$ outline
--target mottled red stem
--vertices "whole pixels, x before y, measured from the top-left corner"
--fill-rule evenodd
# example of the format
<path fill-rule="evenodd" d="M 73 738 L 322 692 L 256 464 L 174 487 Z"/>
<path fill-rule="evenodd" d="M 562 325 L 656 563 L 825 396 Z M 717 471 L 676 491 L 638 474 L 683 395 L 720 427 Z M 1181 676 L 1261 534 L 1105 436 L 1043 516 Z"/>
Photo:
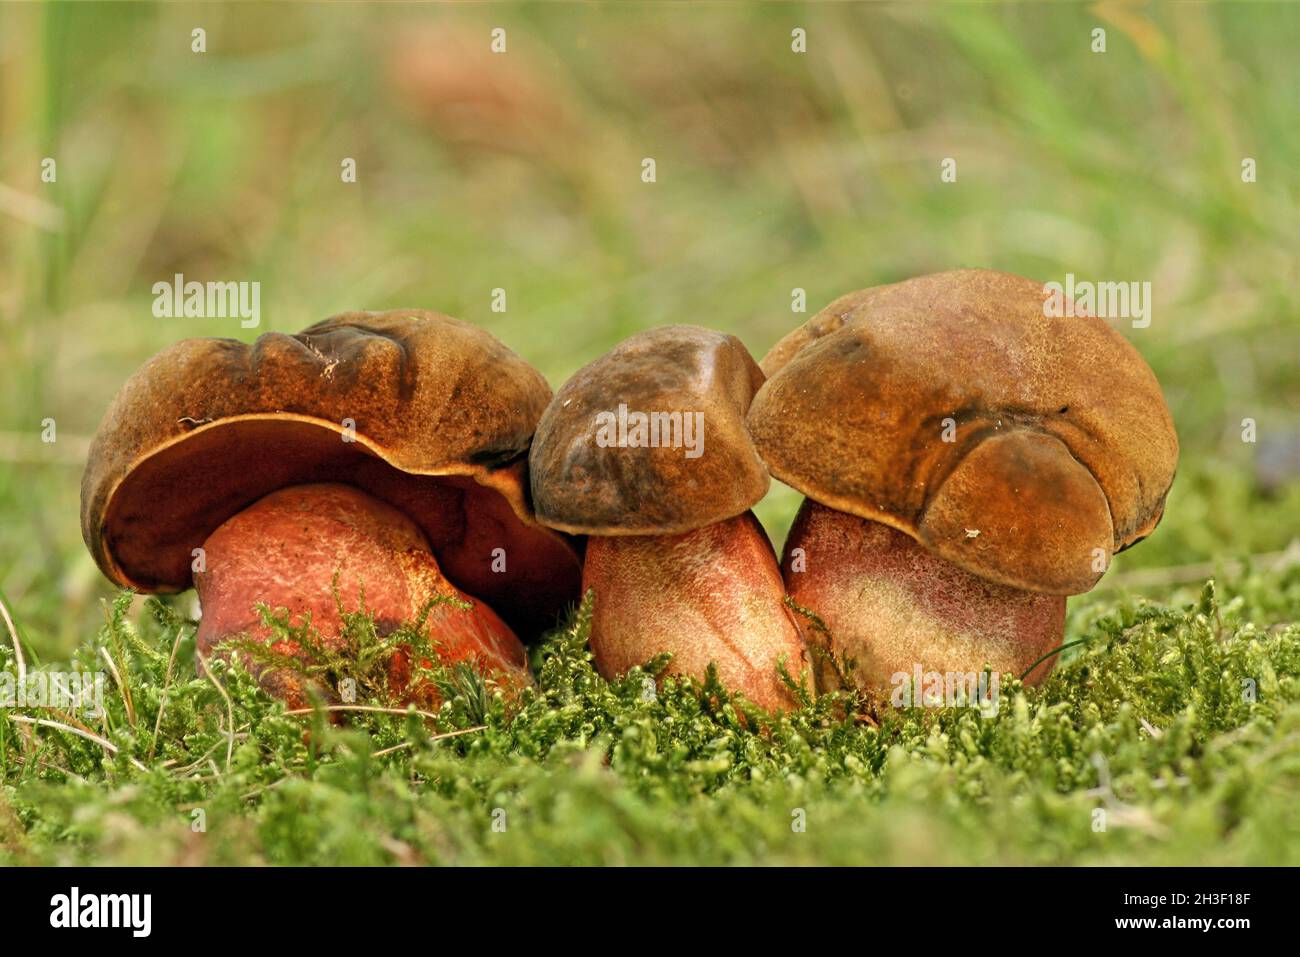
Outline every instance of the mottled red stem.
<path fill-rule="evenodd" d="M 334 580 L 345 611 L 360 611 L 363 597 L 381 636 L 416 618 L 430 597 L 444 595 L 474 602 L 471 611 L 447 603 L 435 605 L 426 620 L 426 631 L 446 662 L 469 660 L 514 682 L 528 682 L 524 649 L 508 626 L 488 606 L 460 592 L 443 576 L 420 528 L 404 514 L 353 486 L 317 483 L 287 488 L 271 493 L 226 521 L 203 543 L 205 569 L 194 574 L 203 614 L 197 637 L 199 650 L 209 655 L 222 640 L 241 633 L 270 644 L 277 652 L 301 658 L 304 652 L 294 640 L 276 641 L 253 609 L 258 602 L 289 612 L 292 624 L 299 625 L 309 616 L 323 646 L 341 651 L 344 640 Z M 264 677 L 269 690 L 297 706 L 306 701 L 301 680 L 281 673 Z M 407 655 L 399 651 L 389 662 L 390 681 L 395 691 L 405 692 L 411 666 Z M 416 689 L 427 704 L 431 689 Z"/>
<path fill-rule="evenodd" d="M 833 510 L 806 499 L 787 537 L 782 564 L 786 588 L 796 602 L 816 612 L 830 629 L 833 652 L 856 659 L 855 683 L 865 688 L 888 689 L 899 674 L 914 674 L 918 664 L 922 672 L 969 673 L 988 665 L 995 672 L 1021 673 L 1062 640 L 1065 608 L 1065 597 L 1027 592 L 981 579 L 934 555 L 906 534 L 890 527 Z M 1054 657 L 1034 669 L 1027 682 L 1043 681 L 1056 661 Z"/>
<path fill-rule="evenodd" d="M 797 702 L 777 674 L 777 662 L 784 654 L 787 670 L 796 680 L 809 666 L 808 653 L 789 609 L 783 604 L 784 591 L 772 546 L 752 512 L 681 535 L 598 537 L 589 538 L 584 568 L 584 589 L 595 590 L 591 645 L 599 671 L 609 678 L 666 651 L 674 654 L 668 673 L 702 677 L 709 663 L 716 662 L 723 686 L 744 692 L 749 699 L 768 709 L 793 707 Z"/>

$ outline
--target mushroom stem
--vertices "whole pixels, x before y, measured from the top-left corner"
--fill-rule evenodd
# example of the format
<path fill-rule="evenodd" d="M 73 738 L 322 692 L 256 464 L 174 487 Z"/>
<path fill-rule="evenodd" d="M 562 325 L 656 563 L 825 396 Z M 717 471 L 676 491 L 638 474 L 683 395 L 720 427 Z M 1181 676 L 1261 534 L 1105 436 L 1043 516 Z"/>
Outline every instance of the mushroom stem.
<path fill-rule="evenodd" d="M 587 545 L 583 585 L 595 593 L 590 643 L 599 672 L 610 678 L 665 652 L 673 653 L 667 673 L 702 678 L 710 662 L 716 662 L 722 685 L 742 692 L 765 709 L 796 707 L 796 700 L 777 674 L 777 661 L 784 655 L 787 670 L 796 680 L 809 665 L 808 654 L 790 610 L 784 605 L 784 591 L 772 546 L 752 513 L 748 513 L 679 535 L 591 537 Z"/>
<path fill-rule="evenodd" d="M 919 672 L 968 675 L 989 666 L 996 675 L 1008 671 L 1019 675 L 1063 640 L 1065 597 L 1033 593 L 984 580 L 929 552 L 913 538 L 889 526 L 842 513 L 805 498 L 787 539 L 781 566 L 787 590 L 794 600 L 816 612 L 828 627 L 834 654 L 855 659 L 854 683 L 863 688 L 884 690 Z M 1035 684 L 1046 678 L 1056 659 L 1052 658 L 1034 668 L 1026 683 Z"/>
<path fill-rule="evenodd" d="M 272 493 L 225 521 L 203 544 L 203 566 L 193 575 L 203 613 L 197 636 L 198 648 L 207 655 L 222 641 L 242 633 L 269 644 L 276 652 L 306 659 L 305 651 L 292 639 L 277 640 L 255 611 L 256 603 L 287 611 L 294 626 L 309 618 L 324 648 L 343 651 L 344 639 L 340 608 L 369 611 L 381 636 L 416 618 L 429 600 L 438 594 L 473 602 L 470 611 L 448 603 L 434 604 L 425 625 L 444 662 L 471 660 L 520 684 L 528 681 L 524 649 L 514 634 L 489 606 L 466 595 L 445 579 L 420 528 L 405 514 L 351 485 L 314 484 L 288 487 Z M 302 676 L 266 673 L 262 680 L 268 690 L 297 706 L 306 702 Z M 409 689 L 409 653 L 400 649 L 388 663 L 390 687 L 398 693 L 413 691 L 425 702 L 434 694 L 430 688 Z"/>

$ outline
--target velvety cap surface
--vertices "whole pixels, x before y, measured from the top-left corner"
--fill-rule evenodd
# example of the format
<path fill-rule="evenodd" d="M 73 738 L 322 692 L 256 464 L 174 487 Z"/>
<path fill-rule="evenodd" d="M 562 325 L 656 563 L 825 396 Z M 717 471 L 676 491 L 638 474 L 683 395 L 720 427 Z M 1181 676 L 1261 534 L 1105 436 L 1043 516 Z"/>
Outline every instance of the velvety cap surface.
<path fill-rule="evenodd" d="M 434 312 L 401 311 L 336 315 L 294 336 L 269 332 L 250 344 L 228 339 L 186 339 L 158 353 L 129 379 L 110 406 L 92 443 L 82 486 L 82 535 L 103 572 L 119 584 L 147 591 L 175 591 L 190 587 L 192 553 L 220 523 L 273 490 L 295 484 L 338 480 L 367 490 L 417 518 L 452 580 L 463 565 L 460 586 L 488 601 L 498 591 L 520 606 L 520 614 L 576 590 L 579 571 L 570 545 L 535 523 L 526 501 L 526 458 L 534 427 L 551 395 L 542 375 L 484 330 Z M 507 575 L 480 574 L 478 551 L 499 545 L 509 550 Z"/>
<path fill-rule="evenodd" d="M 530 456 L 532 495 L 537 517 L 546 525 L 574 533 L 598 535 L 664 534 L 685 532 L 744 513 L 764 495 L 769 476 L 745 432 L 745 414 L 764 376 L 742 343 L 736 337 L 689 325 L 672 325 L 634 335 L 575 374 L 557 393 L 539 423 Z"/>
<path fill-rule="evenodd" d="M 824 505 L 898 528 L 960 567 L 994 581 L 1034 591 L 1069 595 L 1089 590 L 1108 565 L 1110 554 L 1147 536 L 1159 520 L 1177 463 L 1179 443 L 1157 380 L 1134 347 L 1102 318 L 1046 316 L 1044 285 L 1021 277 L 987 270 L 964 270 L 926 276 L 843 296 L 779 342 L 762 362 L 768 377 L 747 416 L 750 435 L 773 475 Z"/>

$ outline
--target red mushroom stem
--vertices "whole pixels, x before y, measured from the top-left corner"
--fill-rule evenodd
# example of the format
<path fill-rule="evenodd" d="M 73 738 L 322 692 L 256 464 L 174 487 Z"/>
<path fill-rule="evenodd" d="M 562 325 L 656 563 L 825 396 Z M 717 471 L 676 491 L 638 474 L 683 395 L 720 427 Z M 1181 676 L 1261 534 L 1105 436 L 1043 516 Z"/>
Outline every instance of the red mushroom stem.
<path fill-rule="evenodd" d="M 524 650 L 516 636 L 490 607 L 467 596 L 444 577 L 421 529 L 403 513 L 355 487 L 338 484 L 313 484 L 283 488 L 264 497 L 220 525 L 203 544 L 204 569 L 193 576 L 203 613 L 196 644 L 206 656 L 226 639 L 243 633 L 283 654 L 304 659 L 304 650 L 292 639 L 277 640 L 255 611 L 257 603 L 289 611 L 291 625 L 301 625 L 309 617 L 323 647 L 341 651 L 345 642 L 339 604 L 349 612 L 366 607 L 382 636 L 415 619 L 435 594 L 473 602 L 470 610 L 450 603 L 434 604 L 424 625 L 443 662 L 472 661 L 518 684 L 529 681 Z M 396 692 L 411 692 L 426 704 L 437 699 L 429 688 L 409 689 L 410 655 L 399 651 L 388 663 L 390 687 Z M 267 688 L 296 707 L 307 703 L 300 676 L 277 673 L 262 677 Z"/>
<path fill-rule="evenodd" d="M 885 525 L 842 513 L 805 498 L 787 539 L 781 564 L 787 589 L 793 600 L 817 613 L 829 629 L 834 654 L 855 658 L 854 682 L 861 687 L 882 690 L 898 685 L 899 677 L 921 673 L 968 674 L 990 667 L 994 673 L 1010 672 L 1019 675 L 1062 641 L 1066 598 L 1062 596 L 1028 592 L 982 579 L 937 556 L 904 533 Z M 1035 685 L 1047 676 L 1056 661 L 1053 657 L 1035 667 L 1026 682 Z"/>
<path fill-rule="evenodd" d="M 784 590 L 772 545 L 751 512 L 680 535 L 589 537 L 584 567 L 583 588 L 595 591 L 590 643 L 598 670 L 606 677 L 619 676 L 657 651 L 673 652 L 669 673 L 699 677 L 715 661 L 724 687 L 745 689 L 749 698 L 768 710 L 798 706 L 776 671 L 777 660 L 784 654 L 788 671 L 796 680 L 808 664 L 806 650 L 791 611 L 784 605 Z"/>

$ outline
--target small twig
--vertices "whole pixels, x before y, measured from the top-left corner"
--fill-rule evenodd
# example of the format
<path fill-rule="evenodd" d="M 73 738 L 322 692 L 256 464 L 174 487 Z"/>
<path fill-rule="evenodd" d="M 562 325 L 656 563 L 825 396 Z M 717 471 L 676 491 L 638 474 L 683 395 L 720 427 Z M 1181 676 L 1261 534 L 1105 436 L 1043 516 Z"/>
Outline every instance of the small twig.
<path fill-rule="evenodd" d="M 219 747 L 219 743 L 213 745 L 198 758 L 184 766 L 176 768 L 177 773 L 184 775 L 189 775 L 198 769 L 200 765 L 207 761 L 212 753 Z M 239 739 L 249 736 L 243 733 L 237 733 L 235 738 Z"/>
<path fill-rule="evenodd" d="M 1091 797 L 1100 797 L 1106 807 L 1106 812 L 1115 825 L 1123 827 L 1134 827 L 1158 838 L 1163 838 L 1167 833 L 1167 829 L 1145 808 L 1130 804 L 1122 800 L 1113 788 L 1107 758 L 1100 752 L 1095 752 L 1092 756 L 1091 761 L 1098 773 L 1099 786 L 1084 792 Z"/>
<path fill-rule="evenodd" d="M 156 718 L 149 756 L 151 762 L 155 754 L 162 719 L 168 699 L 168 693 L 172 676 L 172 669 L 183 631 L 179 630 L 167 663 L 163 688 L 160 695 L 159 709 Z"/>
<path fill-rule="evenodd" d="M 26 673 L 26 666 L 21 644 L 16 628 L 3 597 L 0 595 L 0 614 L 4 619 L 12 641 L 15 652 L 18 680 L 21 685 L 25 681 Z"/>
<path fill-rule="evenodd" d="M 130 724 L 134 728 L 136 724 L 136 719 L 132 701 L 128 690 L 116 665 L 106 647 L 100 646 L 100 654 L 105 660 L 122 696 Z"/>
<path fill-rule="evenodd" d="M 457 737 L 487 729 L 487 725 L 480 725 L 443 733 L 432 736 L 426 740 L 435 741 Z M 405 741 L 397 745 L 371 753 L 373 758 L 389 754 L 412 746 L 412 742 Z"/>
<path fill-rule="evenodd" d="M 68 724 L 72 725 L 89 733 L 93 733 L 88 725 L 80 721 L 74 716 L 61 709 L 48 705 L 34 705 L 29 708 L 47 711 Z"/>
<path fill-rule="evenodd" d="M 112 754 L 116 755 L 119 751 L 118 747 L 106 739 L 93 733 L 62 723 L 43 719 L 10 714 L 6 716 L 11 720 L 22 723 L 45 726 L 81 737 L 99 745 Z M 130 758 L 131 763 L 138 769 L 147 773 L 149 769 L 134 758 Z"/>
<path fill-rule="evenodd" d="M 233 756 L 234 734 L 233 703 L 227 692 L 221 683 L 217 681 L 202 653 L 196 649 L 196 653 L 205 675 L 215 686 L 225 701 L 227 708 L 229 726 L 226 762 L 226 771 L 229 772 Z"/>
<path fill-rule="evenodd" d="M 437 720 L 438 715 L 429 712 L 416 709 L 401 709 L 376 706 L 356 705 L 329 705 L 316 708 L 302 708 L 283 711 L 286 716 L 308 715 L 318 711 L 333 712 L 344 712 L 349 711 L 383 713 L 401 716 L 413 714 L 432 720 Z"/>
<path fill-rule="evenodd" d="M 413 742 L 405 741 L 397 745 L 377 751 L 372 753 L 371 757 L 378 757 L 393 753 L 410 747 Z"/>
<path fill-rule="evenodd" d="M 1158 739 L 1162 737 L 1164 732 L 1159 728 L 1153 725 L 1144 718 L 1140 718 L 1140 723 L 1142 726 L 1153 739 Z"/>

